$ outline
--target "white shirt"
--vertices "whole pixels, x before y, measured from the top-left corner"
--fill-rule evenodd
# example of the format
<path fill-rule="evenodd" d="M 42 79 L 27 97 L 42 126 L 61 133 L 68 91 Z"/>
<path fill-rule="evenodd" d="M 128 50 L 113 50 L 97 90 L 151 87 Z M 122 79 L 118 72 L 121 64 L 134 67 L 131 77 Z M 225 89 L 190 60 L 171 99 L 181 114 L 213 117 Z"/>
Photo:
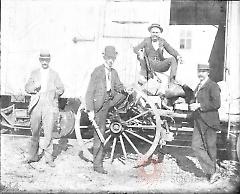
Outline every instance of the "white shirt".
<path fill-rule="evenodd" d="M 200 86 L 198 90 L 201 88 L 202 88 L 202 86 L 206 83 L 209 78 L 207 76 L 205 79 L 200 82 Z"/>
<path fill-rule="evenodd" d="M 110 91 L 111 89 L 111 70 L 109 70 L 109 67 L 105 64 L 104 63 L 105 69 L 106 85 L 107 91 Z"/>
<path fill-rule="evenodd" d="M 207 77 L 199 83 L 197 91 L 195 94 L 195 98 L 197 95 L 197 94 L 202 87 L 207 81 L 209 78 L 210 77 Z"/>
<path fill-rule="evenodd" d="M 152 45 L 155 50 L 157 50 L 159 47 L 159 41 L 158 41 L 153 42 L 152 40 Z"/>
<path fill-rule="evenodd" d="M 41 93 L 46 92 L 47 88 L 49 73 L 49 68 L 45 69 L 41 68 L 40 73 L 41 71 L 41 87 L 40 91 Z"/>

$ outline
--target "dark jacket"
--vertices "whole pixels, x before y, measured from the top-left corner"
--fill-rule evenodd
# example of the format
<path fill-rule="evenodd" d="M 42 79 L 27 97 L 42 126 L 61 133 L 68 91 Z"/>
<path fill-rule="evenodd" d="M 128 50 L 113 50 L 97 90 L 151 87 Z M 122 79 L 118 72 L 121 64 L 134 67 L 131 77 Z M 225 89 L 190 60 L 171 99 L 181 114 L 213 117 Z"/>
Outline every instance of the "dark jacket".
<path fill-rule="evenodd" d="M 88 86 L 85 98 L 87 111 L 88 110 L 91 110 L 98 111 L 101 107 L 103 104 L 107 94 L 106 84 L 105 69 L 104 65 L 102 65 L 97 67 L 96 67 L 91 75 L 90 81 Z M 112 68 L 111 75 L 111 93 L 114 97 L 116 93 L 118 93 L 125 88 L 124 87 L 119 78 L 118 74 L 116 70 Z"/>
<path fill-rule="evenodd" d="M 199 91 L 197 92 L 196 97 L 197 102 L 200 103 L 200 114 L 203 120 L 210 126 L 219 126 L 220 123 L 218 109 L 219 109 L 221 105 L 220 96 L 220 89 L 217 83 L 213 81 L 210 79 L 208 79 L 205 84 L 201 87 Z"/>
<path fill-rule="evenodd" d="M 164 48 L 168 53 L 176 58 L 179 54 L 176 50 L 171 47 L 163 38 L 159 38 L 159 49 L 157 51 L 153 48 L 152 43 L 152 41 L 150 37 L 147 37 L 139 44 L 135 47 L 134 48 L 134 52 L 137 54 L 139 50 L 144 48 L 145 50 L 145 54 L 150 58 L 155 58 L 155 57 L 161 60 L 164 60 L 163 53 Z"/>

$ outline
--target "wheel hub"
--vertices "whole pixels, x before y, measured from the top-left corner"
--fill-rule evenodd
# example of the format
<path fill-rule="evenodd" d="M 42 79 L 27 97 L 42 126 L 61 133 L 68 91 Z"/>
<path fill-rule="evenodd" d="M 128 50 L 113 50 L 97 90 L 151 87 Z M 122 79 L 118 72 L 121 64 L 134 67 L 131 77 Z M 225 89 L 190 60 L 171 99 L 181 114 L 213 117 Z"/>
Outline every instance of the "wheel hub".
<path fill-rule="evenodd" d="M 121 124 L 118 122 L 112 122 L 110 125 L 110 131 L 115 134 L 117 134 L 121 132 L 123 128 Z"/>

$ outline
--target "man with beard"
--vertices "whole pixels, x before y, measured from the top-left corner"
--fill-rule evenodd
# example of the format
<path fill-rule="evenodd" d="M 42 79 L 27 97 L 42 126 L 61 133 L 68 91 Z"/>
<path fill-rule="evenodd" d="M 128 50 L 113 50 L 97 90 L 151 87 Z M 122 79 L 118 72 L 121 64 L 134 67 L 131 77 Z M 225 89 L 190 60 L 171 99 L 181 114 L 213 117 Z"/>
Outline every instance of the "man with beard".
<path fill-rule="evenodd" d="M 163 32 L 163 28 L 158 24 L 152 24 L 148 29 L 148 30 L 151 34 L 151 36 L 146 38 L 139 44 L 135 47 L 134 48 L 134 52 L 138 55 L 137 57 L 140 62 L 141 70 L 141 75 L 148 79 L 153 77 L 152 73 L 151 72 L 150 73 L 148 68 L 152 69 L 153 71 L 160 72 L 164 72 L 168 71 L 171 66 L 170 76 L 170 80 L 169 78 L 170 83 L 173 83 L 176 77 L 178 62 L 178 61 L 182 62 L 181 56 L 180 56 L 178 52 L 171 47 L 164 39 L 159 36 Z M 164 48 L 170 55 L 174 56 L 170 58 L 164 58 L 163 53 Z M 148 61 L 149 61 L 149 66 L 151 67 L 147 67 L 146 61 L 144 57 L 145 55 Z"/>
<path fill-rule="evenodd" d="M 216 170 L 216 164 L 217 146 L 216 148 L 217 135 L 216 131 L 218 130 L 220 122 L 219 117 L 218 108 L 219 110 L 221 104 L 220 97 L 220 89 L 217 83 L 213 81 L 209 78 L 209 65 L 205 64 L 198 64 L 198 77 L 200 81 L 195 91 L 195 102 L 190 104 L 190 109 L 195 112 L 193 113 L 194 123 L 194 129 L 192 139 L 192 148 L 196 155 L 198 159 L 204 173 L 205 173 L 208 180 L 211 183 L 215 182 L 219 176 Z"/>
<path fill-rule="evenodd" d="M 30 115 L 30 121 L 32 133 L 29 150 L 29 156 L 26 161 L 27 163 L 36 162 L 40 159 L 38 155 L 39 145 L 40 130 L 42 125 L 44 132 L 44 143 L 42 149 L 44 150 L 45 162 L 51 167 L 55 167 L 53 160 L 52 154 L 53 150 L 52 135 L 54 124 L 57 118 L 58 112 L 58 98 L 62 95 L 64 91 L 64 87 L 59 76 L 57 72 L 49 68 L 50 58 L 50 52 L 43 50 L 40 54 L 39 60 L 41 64 L 41 68 L 34 70 L 25 86 L 25 89 L 27 93 L 32 95 L 28 110 Z"/>
<path fill-rule="evenodd" d="M 112 68 L 114 62 L 116 58 L 117 54 L 115 47 L 111 46 L 106 46 L 103 54 L 104 62 L 103 64 L 95 68 L 91 76 L 85 98 L 86 102 L 86 108 L 89 113 L 90 120 L 95 120 L 102 134 L 104 135 L 106 126 L 106 120 L 107 114 L 109 109 L 114 106 L 121 103 L 125 98 L 125 88 L 121 82 L 119 78 L 118 74 L 116 70 Z M 103 146 L 95 130 L 94 132 L 93 155 L 93 167 L 96 172 L 103 174 L 107 174 L 103 167 Z"/>

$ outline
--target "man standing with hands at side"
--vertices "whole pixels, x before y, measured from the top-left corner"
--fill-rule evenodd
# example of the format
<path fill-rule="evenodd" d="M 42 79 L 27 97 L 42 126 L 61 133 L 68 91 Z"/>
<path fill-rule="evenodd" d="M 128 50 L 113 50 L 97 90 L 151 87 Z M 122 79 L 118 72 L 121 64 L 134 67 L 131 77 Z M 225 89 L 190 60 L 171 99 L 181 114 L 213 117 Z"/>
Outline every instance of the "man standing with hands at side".
<path fill-rule="evenodd" d="M 122 102 L 125 98 L 125 89 L 119 78 L 118 74 L 116 70 L 112 68 L 114 62 L 116 58 L 117 54 L 115 47 L 111 46 L 106 46 L 103 55 L 104 60 L 104 64 L 101 65 L 95 68 L 91 76 L 85 98 L 86 104 L 86 108 L 89 113 L 90 120 L 95 120 L 102 134 L 104 135 L 106 126 L 106 119 L 108 111 L 110 108 Z M 103 146 L 95 130 L 94 132 L 93 155 L 93 165 L 94 171 L 103 174 L 107 174 L 103 167 Z"/>
<path fill-rule="evenodd" d="M 25 86 L 25 89 L 28 94 L 31 94 L 31 100 L 29 106 L 28 111 L 30 115 L 30 120 L 32 135 L 29 150 L 29 156 L 26 162 L 30 163 L 33 162 L 37 162 L 39 159 L 38 152 L 39 146 L 39 142 L 41 123 L 44 131 L 44 143 L 42 148 L 44 152 L 45 162 L 51 167 L 55 167 L 52 155 L 53 149 L 52 134 L 55 122 L 56 121 L 59 109 L 58 108 L 58 98 L 62 95 L 64 91 L 64 87 L 59 76 L 57 72 L 48 67 L 49 65 L 51 57 L 49 52 L 44 50 L 40 54 L 39 60 L 41 64 L 41 68 L 34 70 Z"/>
<path fill-rule="evenodd" d="M 190 105 L 190 109 L 195 112 L 193 113 L 194 123 L 194 128 L 192 140 L 192 148 L 195 153 L 198 160 L 209 182 L 212 183 L 216 181 L 218 177 L 216 170 L 216 162 L 217 148 L 216 143 L 217 139 L 217 135 L 216 131 L 218 130 L 220 123 L 218 110 L 221 106 L 220 95 L 220 89 L 217 83 L 213 81 L 209 78 L 209 64 L 198 64 L 198 77 L 200 81 L 195 91 L 195 102 Z"/>

